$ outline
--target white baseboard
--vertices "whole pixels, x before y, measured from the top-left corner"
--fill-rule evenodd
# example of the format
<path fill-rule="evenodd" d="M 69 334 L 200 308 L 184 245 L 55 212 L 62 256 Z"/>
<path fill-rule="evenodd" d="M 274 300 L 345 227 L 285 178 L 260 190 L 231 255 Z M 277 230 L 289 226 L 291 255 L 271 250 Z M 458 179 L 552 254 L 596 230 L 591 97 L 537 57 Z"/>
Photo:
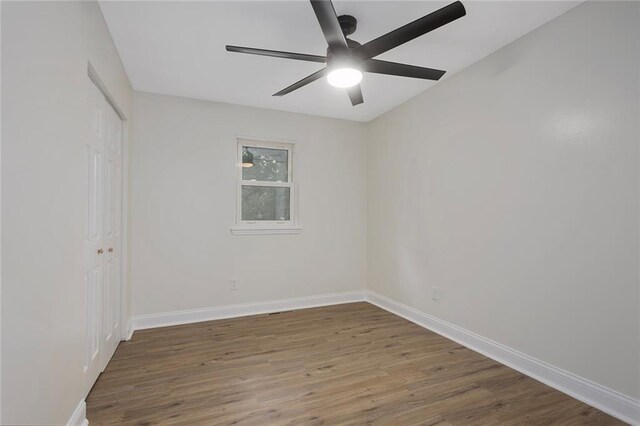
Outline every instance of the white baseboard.
<path fill-rule="evenodd" d="M 133 329 L 137 330 L 198 322 L 229 318 L 291 310 L 364 301 L 366 296 L 366 291 L 355 291 L 349 292 L 337 293 L 295 298 L 277 300 L 245 304 L 230 305 L 217 307 L 187 310 L 145 315 L 135 316 Z"/>
<path fill-rule="evenodd" d="M 376 293 L 367 291 L 366 301 L 450 339 L 554 388 L 630 424 L 640 425 L 640 401 L 634 399 L 534 358 L 457 326 Z"/>
<path fill-rule="evenodd" d="M 132 336 L 134 332 L 134 320 L 133 318 L 129 318 L 129 319 L 127 322 L 126 329 L 126 333 L 125 340 L 127 341 L 131 340 Z"/>
<path fill-rule="evenodd" d="M 78 405 L 67 422 L 67 426 L 87 426 L 89 423 L 86 417 L 86 404 L 83 399 Z"/>

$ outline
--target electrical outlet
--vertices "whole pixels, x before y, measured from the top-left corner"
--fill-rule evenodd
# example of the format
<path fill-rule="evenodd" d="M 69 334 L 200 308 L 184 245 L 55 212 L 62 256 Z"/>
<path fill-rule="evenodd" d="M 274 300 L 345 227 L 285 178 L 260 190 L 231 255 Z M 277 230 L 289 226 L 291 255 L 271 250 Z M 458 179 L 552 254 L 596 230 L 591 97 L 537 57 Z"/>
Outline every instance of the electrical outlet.
<path fill-rule="evenodd" d="M 238 286 L 238 280 L 236 279 L 232 279 L 230 282 L 230 290 L 233 291 L 237 290 Z"/>
<path fill-rule="evenodd" d="M 432 286 L 432 297 L 431 295 L 432 300 L 437 301 L 439 301 L 439 288 L 435 286 Z"/>

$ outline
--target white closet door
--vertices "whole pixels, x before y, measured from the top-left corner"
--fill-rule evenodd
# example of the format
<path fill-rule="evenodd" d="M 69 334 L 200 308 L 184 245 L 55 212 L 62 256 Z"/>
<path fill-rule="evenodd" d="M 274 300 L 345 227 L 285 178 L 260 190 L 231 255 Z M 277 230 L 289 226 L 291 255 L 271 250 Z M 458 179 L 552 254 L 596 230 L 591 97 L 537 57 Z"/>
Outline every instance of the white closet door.
<path fill-rule="evenodd" d="M 121 239 L 122 161 L 122 123 L 119 117 L 110 105 L 106 105 L 105 118 L 105 184 L 104 235 L 104 276 L 103 307 L 104 311 L 103 320 L 103 335 L 102 368 L 103 370 L 112 356 L 120 340 L 120 300 L 121 278 Z"/>
<path fill-rule="evenodd" d="M 88 79 L 89 130 L 86 144 L 87 156 L 87 203 L 85 233 L 85 274 L 86 296 L 86 319 L 85 392 L 88 392 L 111 358 L 120 340 L 121 245 L 122 201 L 122 121 L 93 82 Z"/>
<path fill-rule="evenodd" d="M 104 269 L 103 265 L 104 251 L 103 233 L 104 219 L 104 156 L 104 97 L 92 81 L 88 79 L 89 129 L 86 143 L 87 157 L 87 169 L 88 173 L 86 222 L 85 227 L 85 265 L 86 323 L 87 327 L 85 365 L 85 391 L 88 392 L 102 370 L 100 348 L 101 350 L 102 304 Z"/>

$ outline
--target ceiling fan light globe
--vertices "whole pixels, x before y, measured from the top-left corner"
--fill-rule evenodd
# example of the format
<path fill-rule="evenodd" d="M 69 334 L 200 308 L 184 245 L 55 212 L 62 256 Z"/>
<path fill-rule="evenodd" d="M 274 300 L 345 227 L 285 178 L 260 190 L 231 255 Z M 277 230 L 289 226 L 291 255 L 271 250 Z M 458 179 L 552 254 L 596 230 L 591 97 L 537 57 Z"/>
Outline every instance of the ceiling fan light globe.
<path fill-rule="evenodd" d="M 341 88 L 345 88 L 352 87 L 360 83 L 362 79 L 362 72 L 355 68 L 348 67 L 346 68 L 338 68 L 330 71 L 327 77 L 329 84 L 335 87 Z"/>

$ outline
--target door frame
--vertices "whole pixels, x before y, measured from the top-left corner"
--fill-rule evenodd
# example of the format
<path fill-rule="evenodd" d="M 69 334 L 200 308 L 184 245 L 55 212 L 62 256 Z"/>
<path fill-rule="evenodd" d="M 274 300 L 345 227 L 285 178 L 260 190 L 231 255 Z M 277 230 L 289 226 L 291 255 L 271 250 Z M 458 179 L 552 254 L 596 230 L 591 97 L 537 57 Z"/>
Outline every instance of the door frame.
<path fill-rule="evenodd" d="M 130 158 L 129 154 L 130 146 L 130 122 L 120 107 L 95 69 L 89 61 L 87 74 L 91 80 L 105 97 L 120 119 L 122 123 L 122 174 L 121 178 L 122 182 L 121 217 L 122 234 L 121 243 L 121 275 L 119 308 L 120 314 L 120 323 L 118 341 L 129 340 L 133 332 L 132 323 L 128 315 L 129 273 L 129 252 L 128 248 L 129 234 L 129 196 L 130 192 L 129 171 L 129 166 Z"/>

